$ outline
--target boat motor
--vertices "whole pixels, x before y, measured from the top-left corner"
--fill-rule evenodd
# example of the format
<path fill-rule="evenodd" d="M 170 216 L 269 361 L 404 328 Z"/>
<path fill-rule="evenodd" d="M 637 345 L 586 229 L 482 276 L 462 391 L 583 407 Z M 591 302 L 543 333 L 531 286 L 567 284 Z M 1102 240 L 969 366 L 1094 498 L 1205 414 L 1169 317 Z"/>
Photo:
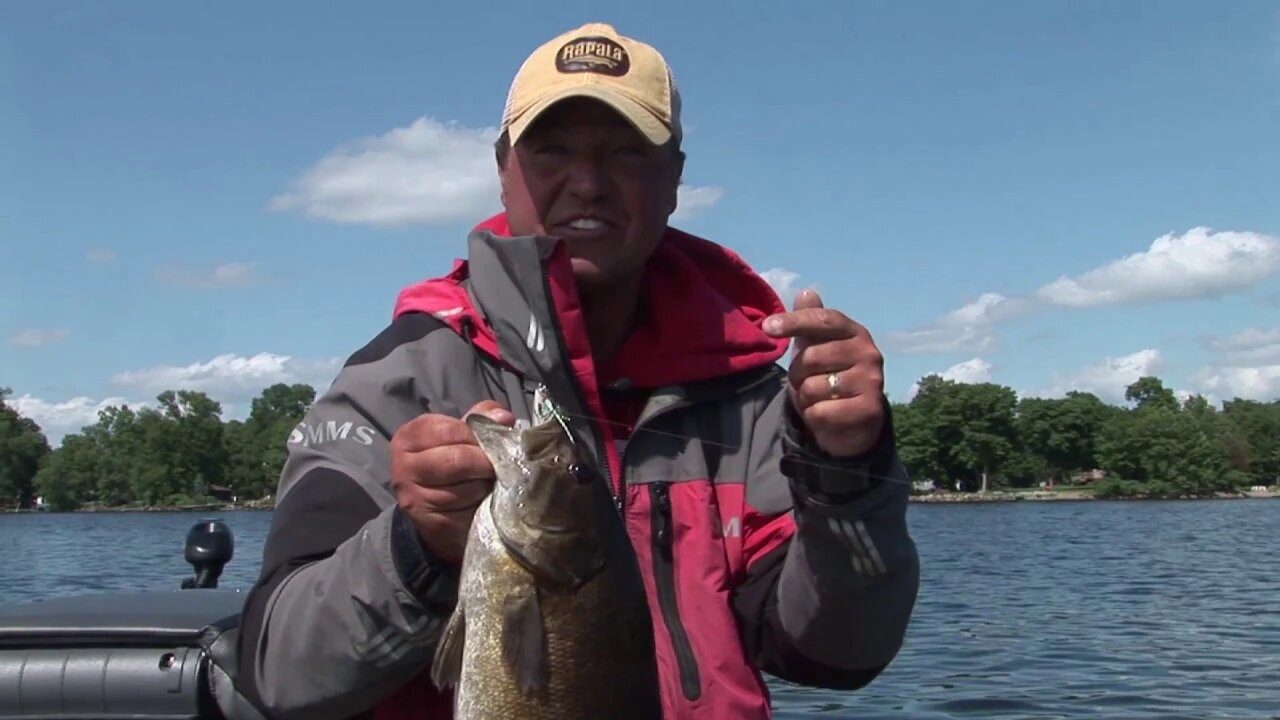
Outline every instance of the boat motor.
<path fill-rule="evenodd" d="M 232 531 L 226 523 L 220 520 L 213 519 L 200 521 L 191 527 L 187 534 L 185 550 L 185 558 L 194 568 L 196 577 L 183 579 L 182 589 L 203 589 L 216 588 L 224 566 L 232 559 L 234 550 L 234 539 Z"/>

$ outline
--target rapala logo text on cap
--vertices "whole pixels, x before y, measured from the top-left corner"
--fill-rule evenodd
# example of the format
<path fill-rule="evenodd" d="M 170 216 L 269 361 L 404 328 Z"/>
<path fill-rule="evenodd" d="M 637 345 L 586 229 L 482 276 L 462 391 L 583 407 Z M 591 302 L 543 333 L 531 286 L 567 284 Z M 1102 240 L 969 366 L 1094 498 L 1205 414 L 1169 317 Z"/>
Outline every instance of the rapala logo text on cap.
<path fill-rule="evenodd" d="M 629 71 L 630 63 L 629 56 L 624 48 L 616 42 L 608 38 L 596 36 L 575 39 L 563 46 L 556 55 L 556 69 L 562 73 L 590 72 L 618 77 L 625 75 Z"/>

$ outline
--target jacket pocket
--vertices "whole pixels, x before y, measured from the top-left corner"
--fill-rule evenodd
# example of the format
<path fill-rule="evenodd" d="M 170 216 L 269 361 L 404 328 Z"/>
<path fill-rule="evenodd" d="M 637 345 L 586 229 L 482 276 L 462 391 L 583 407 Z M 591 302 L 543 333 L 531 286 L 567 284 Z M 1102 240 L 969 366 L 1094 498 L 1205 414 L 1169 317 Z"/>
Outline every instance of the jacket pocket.
<path fill-rule="evenodd" d="M 686 699 L 697 700 L 701 693 L 699 669 L 687 632 L 680 616 L 677 599 L 677 579 L 675 575 L 673 555 L 675 522 L 673 521 L 669 482 L 654 482 L 649 484 L 651 498 L 651 527 L 653 569 L 661 613 L 675 652 L 683 692 Z"/>

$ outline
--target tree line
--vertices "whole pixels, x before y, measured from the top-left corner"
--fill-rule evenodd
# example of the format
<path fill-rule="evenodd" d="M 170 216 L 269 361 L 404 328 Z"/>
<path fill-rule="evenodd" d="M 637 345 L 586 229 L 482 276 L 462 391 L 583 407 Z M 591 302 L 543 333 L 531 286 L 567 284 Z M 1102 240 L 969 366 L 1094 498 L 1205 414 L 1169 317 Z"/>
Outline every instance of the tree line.
<path fill-rule="evenodd" d="M 40 426 L 3 402 L 9 389 L 0 387 L 0 507 L 32 508 L 37 496 L 52 510 L 72 510 L 85 507 L 176 506 L 208 504 L 233 498 L 239 504 L 272 496 L 287 453 L 286 440 L 315 399 L 315 389 L 305 384 L 277 384 L 266 388 L 253 401 L 247 419 L 223 421 L 221 404 L 204 393 L 186 390 L 160 392 L 153 407 L 111 406 L 99 412 L 97 422 L 63 438 L 60 448 L 51 449 Z"/>
<path fill-rule="evenodd" d="M 916 482 L 932 480 L 938 488 L 963 492 L 1071 483 L 1083 475 L 1101 475 L 1092 488 L 1098 496 L 1197 496 L 1280 482 L 1280 400 L 1267 403 L 1236 398 L 1216 407 L 1197 394 L 1182 401 L 1156 377 L 1143 377 L 1126 388 L 1126 406 L 1108 404 L 1092 393 L 1074 391 L 1061 398 L 1019 397 L 1012 388 L 992 383 L 962 383 L 931 375 L 922 379 L 911 401 L 892 403 L 900 456 Z M 40 426 L 4 402 L 11 391 L 0 387 L 0 507 L 32 508 L 37 497 L 53 510 L 100 507 L 200 505 L 232 499 L 241 504 L 272 497 L 285 459 L 287 439 L 317 396 L 307 384 L 276 384 L 261 391 L 245 420 L 222 420 L 222 405 L 202 392 L 182 390 L 159 393 L 154 408 L 110 407 L 100 411 L 97 422 L 65 437 L 60 447 L 52 450 Z"/>
<path fill-rule="evenodd" d="M 1125 388 L 1126 406 L 1105 403 L 1093 393 L 1073 391 L 1060 398 L 1019 398 L 1011 388 L 992 383 L 964 384 L 933 375 L 922 380 L 911 402 L 893 406 L 900 454 L 915 480 L 933 479 L 940 488 L 970 491 L 1000 487 L 1025 488 L 1048 482 L 1069 484 L 1082 475 L 1100 477 L 1092 487 L 1096 496 L 1202 497 L 1258 485 L 1280 484 L 1280 400 L 1267 403 L 1236 398 L 1216 407 L 1198 394 L 1181 401 L 1158 377 L 1144 376 Z"/>

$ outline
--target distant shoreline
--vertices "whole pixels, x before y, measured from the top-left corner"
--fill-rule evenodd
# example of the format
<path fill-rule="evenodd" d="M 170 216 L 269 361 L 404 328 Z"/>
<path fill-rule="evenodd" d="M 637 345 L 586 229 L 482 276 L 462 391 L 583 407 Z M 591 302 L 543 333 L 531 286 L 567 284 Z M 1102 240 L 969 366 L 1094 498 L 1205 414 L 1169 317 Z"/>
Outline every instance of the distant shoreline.
<path fill-rule="evenodd" d="M 923 504 L 979 504 L 1021 502 L 1061 502 L 1178 500 L 1183 501 L 1232 499 L 1280 499 L 1280 489 L 1268 491 L 1244 491 L 1236 493 L 1221 492 L 1211 496 L 1158 497 L 1139 496 L 1098 498 L 1090 490 L 1043 490 L 972 492 L 939 491 L 910 495 L 909 502 Z M 208 513 L 250 511 L 273 511 L 274 502 L 255 501 L 250 503 L 214 503 L 193 505 L 159 506 L 88 507 L 64 511 L 25 509 L 0 509 L 0 513 L 23 514 L 123 513 Z"/>
<path fill-rule="evenodd" d="M 4 509 L 0 512 L 18 514 L 86 514 L 109 513 L 152 513 L 197 512 L 212 513 L 234 511 L 270 511 L 274 509 L 274 503 L 213 503 L 189 505 L 126 506 L 104 507 L 83 507 L 72 510 Z"/>
<path fill-rule="evenodd" d="M 1016 502 L 1071 502 L 1094 501 L 1135 501 L 1177 500 L 1184 501 L 1234 499 L 1246 500 L 1251 499 L 1280 499 L 1280 492 L 1262 491 L 1244 491 L 1236 493 L 1221 492 L 1210 496 L 1198 496 L 1152 497 L 1140 495 L 1125 497 L 1097 497 L 1090 490 L 1059 490 L 1055 491 L 991 491 L 986 493 L 976 492 L 972 493 L 941 491 L 910 496 L 910 502 L 925 504 L 962 504 Z"/>

